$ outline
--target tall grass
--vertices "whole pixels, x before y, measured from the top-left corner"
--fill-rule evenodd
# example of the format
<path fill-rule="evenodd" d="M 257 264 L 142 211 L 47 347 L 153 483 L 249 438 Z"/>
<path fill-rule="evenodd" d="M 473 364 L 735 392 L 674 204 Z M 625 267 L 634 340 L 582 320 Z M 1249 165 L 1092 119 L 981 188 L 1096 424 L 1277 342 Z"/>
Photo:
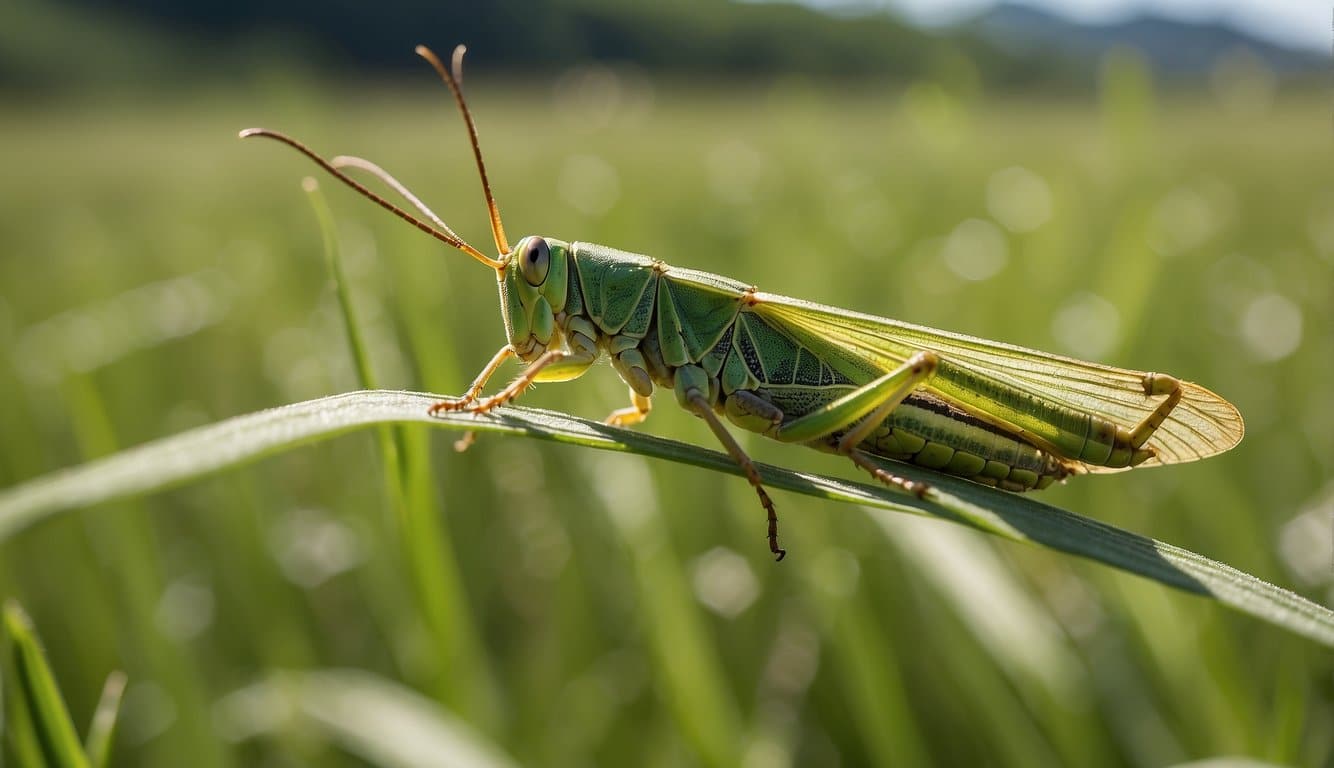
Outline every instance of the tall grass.
<path fill-rule="evenodd" d="M 405 429 L 400 507 L 387 494 L 384 443 L 354 435 L 144 500 L 70 515 L 26 531 L 0 548 L 0 585 L 29 609 L 77 724 L 88 722 L 110 669 L 129 674 L 114 756 L 128 765 L 393 762 L 359 742 L 356 709 L 317 692 L 339 689 L 363 704 L 418 691 L 438 704 L 436 727 L 525 764 L 935 763 L 1154 765 L 1224 755 L 1315 765 L 1334 755 L 1328 651 L 1219 606 L 1069 558 L 924 523 L 913 527 L 788 493 L 776 496 L 792 563 L 770 564 L 752 491 L 735 478 L 642 460 L 485 435 L 464 455 L 432 431 Z M 1284 93 L 1263 111 L 1234 112 L 1208 96 L 1152 93 L 1127 63 L 1110 68 L 1106 99 L 1081 104 L 960 99 L 936 87 L 825 95 L 796 80 L 762 88 L 662 89 L 597 73 L 571 74 L 553 88 L 469 82 L 508 230 L 606 243 L 823 302 L 1184 377 L 1220 390 L 1247 416 L 1248 437 L 1233 453 L 1194 465 L 1072 480 L 1041 499 L 1200 552 L 1328 602 L 1328 551 L 1334 368 L 1334 211 L 1322 100 Z M 325 152 L 369 156 L 399 176 L 468 238 L 486 243 L 485 217 L 460 130 L 442 92 L 336 94 L 275 84 L 268 92 L 200 96 L 198 102 L 0 110 L 0 242 L 0 393 L 6 402 L 0 472 L 3 485 L 223 417 L 358 387 L 336 293 L 321 262 L 320 232 L 296 183 L 309 169 L 277 148 L 236 142 L 235 130 L 255 123 L 288 130 Z M 379 385 L 457 393 L 503 341 L 489 274 L 346 195 L 330 191 L 346 279 Z M 525 403 L 597 418 L 624 401 L 623 385 L 601 368 L 576 383 L 538 387 Z M 748 439 L 756 458 L 806 470 L 849 474 L 834 458 Z M 708 432 L 662 399 L 644 431 L 708 445 Z M 345 666 L 375 677 L 338 677 Z"/>

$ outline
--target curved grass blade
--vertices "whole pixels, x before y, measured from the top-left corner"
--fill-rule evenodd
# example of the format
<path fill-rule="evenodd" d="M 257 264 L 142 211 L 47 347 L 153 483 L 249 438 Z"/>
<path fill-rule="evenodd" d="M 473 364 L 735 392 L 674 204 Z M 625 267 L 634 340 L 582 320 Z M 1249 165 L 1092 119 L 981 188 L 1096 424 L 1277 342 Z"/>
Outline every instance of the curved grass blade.
<path fill-rule="evenodd" d="M 479 661 L 486 655 L 478 652 L 481 641 L 474 629 L 456 558 L 450 545 L 451 536 L 429 478 L 421 477 L 429 466 L 429 446 L 395 425 L 382 425 L 376 433 L 383 466 L 386 493 L 394 511 L 398 535 L 417 594 L 421 612 L 431 633 L 440 669 L 458 669 L 456 674 L 435 673 L 433 684 L 440 702 L 481 721 L 494 722 L 499 718 L 492 672 Z M 359 386 L 367 390 L 378 389 L 369 350 L 353 301 L 351 285 L 347 279 L 333 217 L 315 179 L 307 177 L 302 183 L 320 226 L 326 265 L 338 303 L 348 346 Z"/>
<path fill-rule="evenodd" d="M 41 754 L 41 764 L 63 768 L 88 768 L 89 764 L 77 735 L 68 710 L 27 615 L 17 602 L 10 600 L 3 608 L 3 623 L 8 645 L 6 671 L 13 676 L 14 697 L 11 701 L 14 708 L 22 708 L 24 725 L 29 726 Z"/>
<path fill-rule="evenodd" d="M 501 747 L 451 710 L 396 682 L 359 670 L 336 668 L 276 673 L 227 696 L 220 702 L 224 720 L 238 721 L 247 735 L 273 734 L 283 730 L 312 730 L 371 764 L 385 768 L 459 767 L 480 768 L 514 768 L 518 765 Z M 255 717 L 255 712 L 283 712 L 290 717 Z"/>
<path fill-rule="evenodd" d="M 734 474 L 740 470 L 726 454 L 549 411 L 511 407 L 483 416 L 451 413 L 436 419 L 425 412 L 439 397 L 432 394 L 376 390 L 342 394 L 245 415 L 149 443 L 85 465 L 56 472 L 0 492 L 0 540 L 55 512 L 166 488 L 310 442 L 376 424 L 417 422 L 434 426 L 528 436 L 587 447 L 649 456 Z M 1238 570 L 1195 553 L 1022 497 L 899 463 L 892 467 L 896 473 L 932 486 L 925 498 L 903 495 L 890 489 L 760 464 L 765 484 L 802 494 L 882 509 L 944 518 L 1012 540 L 1030 542 L 1103 563 L 1188 592 L 1208 596 L 1246 613 L 1334 648 L 1334 611 Z"/>
<path fill-rule="evenodd" d="M 107 677 L 85 741 L 85 749 L 91 768 L 105 768 L 110 764 L 111 750 L 127 680 L 127 676 L 123 672 L 113 671 Z"/>

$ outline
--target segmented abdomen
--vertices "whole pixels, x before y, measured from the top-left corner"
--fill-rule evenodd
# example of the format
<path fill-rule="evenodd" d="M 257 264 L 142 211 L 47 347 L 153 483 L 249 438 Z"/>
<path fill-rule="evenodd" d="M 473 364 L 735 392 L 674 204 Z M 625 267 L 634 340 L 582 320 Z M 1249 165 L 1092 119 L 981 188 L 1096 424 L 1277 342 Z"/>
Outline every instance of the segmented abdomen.
<path fill-rule="evenodd" d="M 1049 453 L 928 393 L 915 393 L 907 398 L 860 446 L 869 453 L 912 463 L 1010 491 L 1041 489 L 1071 474 L 1068 466 Z"/>

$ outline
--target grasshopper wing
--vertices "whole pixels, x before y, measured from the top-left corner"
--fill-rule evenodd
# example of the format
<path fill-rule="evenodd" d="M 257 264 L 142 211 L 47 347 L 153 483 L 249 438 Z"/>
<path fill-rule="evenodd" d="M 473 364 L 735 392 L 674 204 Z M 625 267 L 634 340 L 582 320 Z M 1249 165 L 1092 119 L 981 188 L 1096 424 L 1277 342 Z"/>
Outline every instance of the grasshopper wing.
<path fill-rule="evenodd" d="M 1060 444 L 1059 418 L 1073 411 L 1132 429 L 1154 411 L 1162 398 L 1144 394 L 1145 372 L 1123 369 L 960 334 L 956 334 L 767 293 L 755 293 L 753 304 L 748 308 L 812 348 L 830 350 L 833 364 L 886 371 L 898 366 L 919 350 L 931 350 L 939 355 L 943 364 L 925 388 L 988 420 L 1037 438 L 1037 443 Z M 1157 454 L 1145 464 L 1191 462 L 1226 451 L 1241 441 L 1245 426 L 1235 406 L 1199 385 L 1182 381 L 1183 397 L 1147 443 Z M 1087 471 L 1115 471 L 1086 464 Z"/>

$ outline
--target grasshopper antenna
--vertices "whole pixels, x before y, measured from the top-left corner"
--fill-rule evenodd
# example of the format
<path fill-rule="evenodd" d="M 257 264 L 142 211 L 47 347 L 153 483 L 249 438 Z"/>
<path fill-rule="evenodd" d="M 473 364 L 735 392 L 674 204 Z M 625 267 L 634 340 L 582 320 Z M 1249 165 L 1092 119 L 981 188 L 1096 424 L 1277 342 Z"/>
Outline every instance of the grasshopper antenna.
<path fill-rule="evenodd" d="M 498 208 L 491 190 L 480 147 L 476 127 L 461 90 L 463 58 L 467 47 L 459 44 L 454 50 L 452 57 L 452 71 L 446 68 L 434 52 L 424 45 L 417 45 L 415 52 L 430 63 L 451 91 L 465 121 L 479 173 L 490 218 L 494 241 L 500 255 L 503 256 L 511 251 L 506 239 Z"/>
<path fill-rule="evenodd" d="M 279 132 L 261 128 L 250 128 L 240 132 L 240 138 L 248 138 L 257 136 L 272 139 L 288 145 L 306 156 L 320 166 L 327 172 L 348 186 L 395 215 L 435 238 L 467 254 L 498 271 L 504 268 L 506 261 L 490 258 L 455 234 L 441 222 L 443 231 L 421 221 L 403 209 L 390 202 L 347 175 L 299 141 Z"/>
<path fill-rule="evenodd" d="M 456 238 L 460 237 L 443 220 L 404 185 L 377 164 L 363 158 L 351 156 L 337 156 L 329 159 L 329 163 L 336 168 L 357 168 L 375 176 L 409 202 L 423 215 L 429 219 L 444 232 Z"/>

